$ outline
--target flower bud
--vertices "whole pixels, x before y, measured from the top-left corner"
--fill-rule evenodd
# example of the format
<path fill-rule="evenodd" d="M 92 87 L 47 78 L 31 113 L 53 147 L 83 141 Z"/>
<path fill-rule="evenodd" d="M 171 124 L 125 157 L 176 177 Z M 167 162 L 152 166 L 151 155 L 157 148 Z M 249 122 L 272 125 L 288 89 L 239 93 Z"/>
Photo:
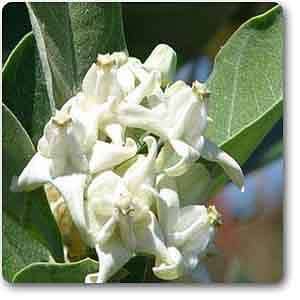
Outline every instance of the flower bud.
<path fill-rule="evenodd" d="M 175 51 L 169 46 L 164 44 L 159 44 L 152 52 L 145 62 L 144 64 L 145 68 L 149 70 L 149 71 L 156 70 L 161 72 L 162 87 L 163 86 L 165 86 L 172 81 L 173 78 L 176 71 L 176 67 L 177 59 Z"/>

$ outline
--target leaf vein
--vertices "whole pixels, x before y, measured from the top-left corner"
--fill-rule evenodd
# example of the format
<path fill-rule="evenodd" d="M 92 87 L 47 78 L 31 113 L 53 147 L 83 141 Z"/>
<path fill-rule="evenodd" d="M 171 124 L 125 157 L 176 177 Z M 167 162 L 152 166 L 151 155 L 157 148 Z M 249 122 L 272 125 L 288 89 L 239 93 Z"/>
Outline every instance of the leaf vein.
<path fill-rule="evenodd" d="M 229 122 L 227 132 L 227 137 L 230 137 L 232 127 L 234 108 L 235 100 L 237 92 L 238 83 L 239 73 L 239 69 L 244 50 L 246 46 L 251 35 L 249 34 L 245 40 L 244 39 L 242 46 L 241 44 L 240 52 L 237 58 L 234 69 L 233 88 L 232 92 L 230 109 L 229 116 Z"/>

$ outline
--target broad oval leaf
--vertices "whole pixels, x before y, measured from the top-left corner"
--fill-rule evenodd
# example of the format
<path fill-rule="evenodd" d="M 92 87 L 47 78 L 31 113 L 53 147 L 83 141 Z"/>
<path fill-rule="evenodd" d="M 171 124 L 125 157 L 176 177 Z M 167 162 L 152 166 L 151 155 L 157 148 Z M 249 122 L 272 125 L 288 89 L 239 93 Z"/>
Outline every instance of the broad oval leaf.
<path fill-rule="evenodd" d="M 24 243 L 32 244 L 35 239 L 49 250 L 54 259 L 60 262 L 64 260 L 61 238 L 57 226 L 47 202 L 44 191 L 41 189 L 28 193 L 14 193 L 10 191 L 10 186 L 13 176 L 18 176 L 27 163 L 31 158 L 35 151 L 29 137 L 23 127 L 9 109 L 4 105 L 2 105 L 3 132 L 2 141 L 3 139 L 2 150 L 3 156 L 2 160 L 3 166 L 3 176 L 2 180 L 3 192 L 2 196 L 3 200 L 3 211 L 13 219 L 18 225 L 31 238 L 27 238 L 24 242 L 18 240 L 17 236 L 14 237 L 16 245 L 24 251 L 28 248 Z M 8 253 L 4 259 L 14 255 Z"/>
<path fill-rule="evenodd" d="M 83 283 L 87 274 L 94 273 L 98 271 L 98 262 L 88 258 L 81 261 L 72 263 L 34 263 L 26 267 L 18 272 L 15 276 L 13 280 L 14 283 Z"/>
<path fill-rule="evenodd" d="M 248 158 L 265 136 L 282 116 L 283 86 L 283 21 L 281 6 L 277 6 L 267 12 L 251 19 L 241 26 L 231 37 L 217 55 L 213 72 L 208 81 L 208 86 L 211 92 L 211 97 L 209 107 L 209 114 L 213 121 L 209 126 L 207 133 L 210 138 L 233 157 L 242 165 Z M 219 188 L 226 180 L 220 167 L 209 165 L 212 179 L 209 188 L 211 194 Z"/>
<path fill-rule="evenodd" d="M 211 97 L 209 107 L 209 112 L 210 116 L 213 120 L 208 129 L 208 136 L 219 145 L 223 145 L 231 140 L 243 130 L 267 113 L 274 106 L 283 100 L 283 87 L 282 83 L 283 63 L 283 21 L 281 9 L 278 5 L 266 13 L 262 15 L 252 18 L 238 29 L 227 42 L 217 55 L 213 72 L 210 77 L 207 84 L 211 92 Z"/>
<path fill-rule="evenodd" d="M 2 273 L 3 277 L 6 281 L 11 282 L 15 274 L 20 270 L 26 266 L 34 262 L 43 261 L 49 261 L 49 252 L 46 247 L 41 244 L 38 240 L 34 239 L 30 233 L 14 218 L 12 217 L 4 211 L 2 213 Z"/>
<path fill-rule="evenodd" d="M 51 108 L 45 84 L 45 80 L 42 70 L 38 53 L 36 46 L 34 37 L 32 33 L 27 33 L 22 39 L 11 53 L 5 63 L 2 75 L 3 101 L 22 124 L 35 144 L 42 135 L 44 126 L 51 116 L 51 109 L 55 109 L 55 107 Z"/>
<path fill-rule="evenodd" d="M 13 281 L 15 283 L 84 283 L 86 275 L 98 272 L 99 265 L 97 261 L 89 258 L 86 258 L 80 261 L 71 263 L 34 263 L 28 266 L 21 270 L 14 276 Z M 120 282 L 121 280 L 129 275 L 129 273 L 126 269 L 122 268 L 111 278 L 110 278 L 109 282 Z"/>
<path fill-rule="evenodd" d="M 75 94 L 80 88 L 80 84 L 84 75 L 96 57 L 98 53 L 126 50 L 126 46 L 123 29 L 120 4 L 116 3 L 42 3 L 32 2 L 27 4 L 31 21 L 37 44 L 46 80 L 48 94 L 51 102 L 59 107 L 69 98 Z"/>

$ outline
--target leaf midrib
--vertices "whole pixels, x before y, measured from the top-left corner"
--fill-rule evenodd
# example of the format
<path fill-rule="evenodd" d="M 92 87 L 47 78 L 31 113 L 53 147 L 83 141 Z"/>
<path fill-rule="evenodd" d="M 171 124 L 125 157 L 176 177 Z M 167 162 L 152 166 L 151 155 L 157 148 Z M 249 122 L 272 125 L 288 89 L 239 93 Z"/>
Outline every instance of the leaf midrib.
<path fill-rule="evenodd" d="M 48 95 L 52 112 L 53 114 L 55 111 L 56 103 L 55 99 L 53 75 L 52 69 L 57 67 L 52 64 L 49 58 L 49 54 L 47 48 L 41 28 L 40 28 L 42 24 L 40 24 L 30 3 L 26 3 L 26 4 L 30 13 L 31 10 L 31 16 L 34 20 L 37 25 L 39 38 L 42 48 L 39 52 L 40 56 L 44 55 L 44 59 L 41 58 L 42 65 L 44 65 L 43 70 L 45 75 L 47 90 Z M 73 96 L 79 87 L 78 77 L 77 61 L 75 53 L 73 32 L 71 23 L 70 8 L 68 2 L 63 4 L 66 5 L 65 15 L 67 22 L 67 28 L 64 30 L 67 30 L 70 44 L 71 48 L 72 57 L 71 62 L 72 60 L 72 80 L 71 82 L 72 86 L 67 88 L 70 88 Z M 50 9 L 50 13 L 56 18 L 56 16 Z M 55 72 L 58 74 L 60 72 Z M 44 54 L 40 52 L 44 52 Z"/>
<path fill-rule="evenodd" d="M 283 95 L 281 94 L 276 102 L 275 100 L 273 104 L 268 110 L 262 111 L 258 117 L 244 125 L 244 126 L 233 134 L 231 129 L 233 120 L 234 102 L 233 100 L 231 102 L 231 110 L 228 129 L 227 130 L 227 135 L 226 140 L 219 143 L 219 146 L 222 147 L 233 139 L 238 135 L 244 130 L 251 126 L 258 120 L 274 108 L 277 104 L 283 100 Z M 238 58 L 235 63 L 231 61 L 226 61 L 226 63 L 229 63 L 234 66 L 235 71 L 234 72 L 234 86 L 231 99 L 234 99 L 235 99 L 236 95 L 236 91 L 239 74 L 236 74 L 237 70 L 241 64 L 242 56 L 244 50 L 245 50 L 250 38 L 253 34 L 253 32 L 249 31 L 248 35 L 243 44 L 239 54 Z M 260 19 L 265 17 L 265 15 L 269 14 L 278 9 L 281 5 L 277 5 L 273 7 L 273 8 L 266 12 L 257 16 L 251 18 L 240 26 L 232 35 L 228 40 L 224 46 L 222 52 L 228 47 L 230 40 L 234 39 L 237 34 L 244 28 L 248 26 L 251 28 L 251 23 L 256 20 L 260 20 Z M 214 69 L 209 78 L 207 82 L 209 86 L 211 80 L 214 78 L 216 70 Z M 270 83 L 268 86 L 272 94 L 274 94 L 273 87 Z M 221 54 L 221 51 L 219 51 L 215 58 L 215 63 Z M 269 84 L 270 82 L 269 77 L 267 79 Z"/>
<path fill-rule="evenodd" d="M 218 145 L 218 146 L 222 148 L 223 147 L 237 136 L 247 129 L 248 128 L 255 124 L 258 121 L 271 111 L 279 104 L 283 101 L 283 95 L 281 95 L 277 101 L 273 103 L 273 105 L 269 107 L 266 111 L 259 115 L 260 116 L 250 122 L 242 128 L 239 130 L 233 135 L 229 138 Z"/>
<path fill-rule="evenodd" d="M 240 74 L 239 69 L 241 64 L 242 56 L 243 58 L 243 53 L 246 47 L 251 36 L 251 34 L 250 33 L 244 41 L 240 49 L 240 51 L 238 57 L 234 66 L 234 70 L 233 89 L 231 99 L 230 113 L 229 118 L 229 122 L 227 130 L 227 138 L 229 138 L 231 136 L 232 132 L 231 133 L 233 118 L 235 103 L 237 92 L 239 77 Z"/>

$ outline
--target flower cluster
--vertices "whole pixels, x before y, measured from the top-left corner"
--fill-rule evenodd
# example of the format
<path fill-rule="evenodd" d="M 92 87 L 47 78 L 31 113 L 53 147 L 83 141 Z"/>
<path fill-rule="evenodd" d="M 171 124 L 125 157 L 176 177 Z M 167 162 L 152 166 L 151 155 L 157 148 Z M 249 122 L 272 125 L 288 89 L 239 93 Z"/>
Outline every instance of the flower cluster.
<path fill-rule="evenodd" d="M 191 87 L 181 81 L 170 83 L 176 69 L 176 54 L 173 49 L 166 45 L 158 45 L 144 63 L 121 52 L 110 54 L 98 55 L 96 63 L 92 64 L 83 80 L 81 92 L 67 101 L 56 113 L 45 126 L 44 133 L 38 143 L 38 150 L 18 178 L 14 178 L 12 185 L 13 191 L 29 191 L 45 184 L 50 184 L 58 190 L 80 234 L 81 238 L 87 246 L 95 249 L 99 259 L 99 273 L 86 275 L 86 283 L 101 283 L 106 281 L 128 262 L 135 254 L 146 254 L 155 256 L 154 275 L 165 280 L 173 280 L 196 271 L 199 266 L 199 262 L 213 238 L 215 227 L 219 222 L 219 215 L 215 208 L 201 205 L 192 205 L 181 208 L 176 178 L 186 173 L 200 157 L 219 163 L 232 180 L 242 189 L 243 185 L 243 173 L 234 159 L 203 136 L 209 120 L 207 112 L 207 104 L 209 93 L 204 84 L 195 81 Z M 147 148 L 141 146 L 141 140 Z"/>

